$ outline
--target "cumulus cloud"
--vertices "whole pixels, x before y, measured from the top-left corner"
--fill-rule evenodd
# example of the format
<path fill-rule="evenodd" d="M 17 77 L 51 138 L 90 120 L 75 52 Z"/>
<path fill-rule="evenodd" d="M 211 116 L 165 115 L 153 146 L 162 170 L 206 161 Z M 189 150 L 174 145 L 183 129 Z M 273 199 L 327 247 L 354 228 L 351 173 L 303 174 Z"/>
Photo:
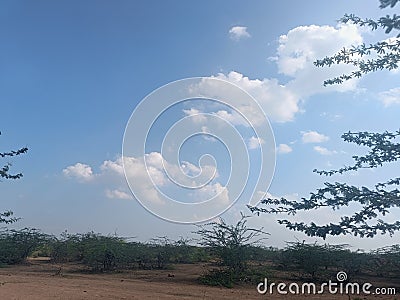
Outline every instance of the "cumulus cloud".
<path fill-rule="evenodd" d="M 302 136 L 302 139 L 303 143 L 321 143 L 329 140 L 329 137 L 315 131 L 309 131 L 305 132 L 303 131 L 301 132 Z"/>
<path fill-rule="evenodd" d="M 284 86 L 279 84 L 278 79 L 251 79 L 238 72 L 232 71 L 226 75 L 221 73 L 214 77 L 220 79 L 221 79 L 235 84 L 247 92 L 256 99 L 259 104 L 266 114 L 272 121 L 279 122 L 284 122 L 293 121 L 295 114 L 299 111 L 298 102 L 299 100 L 297 96 Z M 250 106 L 246 107 L 244 106 L 239 108 L 249 117 L 249 121 L 255 126 L 263 124 L 263 120 L 260 116 L 256 114 L 254 108 Z"/>
<path fill-rule="evenodd" d="M 67 168 L 63 169 L 63 174 L 68 177 L 74 177 L 78 179 L 78 180 L 87 181 L 93 179 L 93 173 L 92 168 L 88 165 L 80 163 L 76 163 L 75 165 L 69 166 Z"/>
<path fill-rule="evenodd" d="M 265 142 L 262 138 L 258 138 L 253 136 L 248 140 L 248 146 L 250 150 L 260 148 L 261 145 L 266 143 Z"/>
<path fill-rule="evenodd" d="M 318 59 L 333 55 L 344 47 L 348 47 L 362 43 L 363 39 L 358 27 L 352 24 L 341 24 L 336 27 L 328 26 L 320 26 L 314 25 L 297 27 L 289 31 L 286 35 L 282 35 L 279 39 L 279 45 L 277 51 L 276 61 L 279 72 L 294 79 L 286 85 L 300 97 L 308 97 L 318 93 L 336 91 L 340 92 L 354 90 L 358 81 L 357 79 L 347 81 L 342 84 L 325 87 L 322 85 L 324 80 L 352 71 L 355 67 L 348 65 L 335 65 L 330 67 L 318 68 L 314 66 L 313 62 Z"/>
<path fill-rule="evenodd" d="M 134 188 L 135 196 L 142 200 L 156 204 L 164 204 L 164 199 L 159 195 L 162 193 L 173 198 L 175 194 L 170 191 L 176 188 L 178 183 L 183 187 L 189 187 L 189 189 L 181 188 L 189 197 L 187 198 L 188 202 L 195 202 L 201 199 L 206 200 L 218 195 L 218 198 L 221 203 L 229 203 L 229 197 L 228 190 L 218 182 L 216 180 L 219 176 L 215 166 L 211 165 L 202 165 L 201 168 L 184 160 L 180 165 L 173 164 L 165 160 L 159 152 L 146 153 L 143 158 L 135 157 L 120 157 L 114 160 L 107 160 L 102 163 L 99 173 L 94 174 L 90 166 L 79 163 L 73 166 L 68 167 L 62 171 L 67 176 L 74 177 L 80 180 L 84 178 L 87 182 L 89 177 L 95 182 L 105 187 L 105 194 L 107 198 L 114 199 L 132 199 L 130 191 L 126 183 L 124 173 L 124 164 L 127 177 L 135 179 L 135 186 L 140 188 Z"/>
<path fill-rule="evenodd" d="M 243 26 L 233 26 L 229 31 L 229 35 L 231 39 L 237 41 L 244 38 L 248 38 L 252 36 L 247 32 L 247 27 Z"/>
<path fill-rule="evenodd" d="M 380 93 L 379 94 L 379 98 L 383 103 L 385 107 L 387 107 L 393 105 L 400 104 L 400 88 L 394 88 Z"/>
<path fill-rule="evenodd" d="M 289 145 L 285 144 L 279 144 L 279 146 L 277 148 L 277 152 L 280 154 L 286 154 L 292 152 L 293 150 Z"/>
<path fill-rule="evenodd" d="M 356 45 L 362 43 L 363 39 L 357 26 L 350 24 L 342 25 L 336 27 L 311 25 L 296 27 L 280 37 L 276 55 L 273 60 L 277 64 L 279 72 L 291 78 L 285 83 L 281 83 L 275 78 L 252 79 L 239 72 L 233 71 L 226 74 L 221 73 L 210 77 L 221 79 L 235 84 L 254 97 L 272 122 L 284 122 L 293 121 L 297 113 L 303 112 L 300 106 L 303 101 L 317 93 L 354 91 L 357 87 L 358 79 L 349 80 L 342 84 L 326 87 L 322 86 L 324 80 L 352 71 L 354 67 L 349 65 L 336 65 L 329 68 L 318 68 L 312 63 L 318 59 L 333 55 L 345 46 Z M 255 106 L 236 107 L 248 117 L 253 126 L 263 126 L 263 120 L 255 111 Z M 220 86 L 213 86 L 212 82 L 203 81 L 199 88 L 208 96 L 230 95 L 225 91 L 219 91 Z M 235 124 L 242 122 L 230 110 L 221 110 L 218 114 Z M 200 113 L 195 107 L 184 112 L 187 114 Z M 233 27 L 231 32 L 242 32 L 238 29 L 246 27 Z"/>
<path fill-rule="evenodd" d="M 220 187 L 222 187 L 220 183 L 216 182 L 210 182 L 210 179 L 216 179 L 219 175 L 214 165 L 202 165 L 201 168 L 184 160 L 180 166 L 166 161 L 159 152 L 151 152 L 153 153 L 145 154 L 145 158 L 125 157 L 125 167 L 128 178 L 134 178 L 136 187 L 134 191 L 136 196 L 141 200 L 148 202 L 159 204 L 164 204 L 163 197 L 159 194 L 162 193 L 171 198 L 183 198 L 190 202 L 194 202 L 203 201 L 219 194 L 218 199 L 224 203 L 229 200 L 227 191 L 223 192 Z M 189 189 L 182 188 L 189 187 Z"/>
<path fill-rule="evenodd" d="M 327 149 L 327 148 L 319 146 L 314 146 L 313 149 L 317 152 L 322 155 L 331 155 L 337 153 L 336 151 L 332 151 Z"/>
<path fill-rule="evenodd" d="M 193 198 L 194 202 L 200 202 L 205 200 L 203 199 L 210 199 L 215 196 L 218 195 L 219 203 L 224 205 L 230 203 L 230 201 L 228 189 L 217 182 L 217 183 L 205 186 L 201 189 L 193 193 L 190 193 L 190 196 Z"/>

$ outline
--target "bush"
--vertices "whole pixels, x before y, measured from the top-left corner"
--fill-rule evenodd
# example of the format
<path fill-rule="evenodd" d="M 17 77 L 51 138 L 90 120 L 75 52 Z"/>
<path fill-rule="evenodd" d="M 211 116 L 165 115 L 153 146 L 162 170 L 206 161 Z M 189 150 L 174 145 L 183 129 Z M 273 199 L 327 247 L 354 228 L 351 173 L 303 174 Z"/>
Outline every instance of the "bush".
<path fill-rule="evenodd" d="M 213 222 L 200 226 L 195 233 L 201 236 L 200 244 L 210 249 L 211 253 L 217 257 L 219 263 L 223 268 L 219 271 L 214 270 L 209 273 L 201 277 L 201 281 L 205 283 L 210 282 L 215 282 L 220 285 L 224 286 L 228 286 L 245 278 L 248 268 L 249 255 L 251 247 L 259 243 L 264 238 L 259 238 L 260 235 L 267 234 L 262 229 L 256 229 L 247 227 L 247 217 L 242 215 L 241 219 L 234 225 L 227 225 L 223 219 L 218 222 Z M 222 277 L 227 276 L 226 279 Z"/>
<path fill-rule="evenodd" d="M 232 288 L 238 281 L 237 275 L 230 269 L 225 270 L 217 269 L 213 269 L 207 273 L 200 276 L 199 278 L 199 282 L 206 285 L 215 286 L 220 286 L 230 288 Z"/>
<path fill-rule="evenodd" d="M 51 246 L 51 258 L 56 262 L 80 262 L 88 266 L 94 271 L 108 271 L 119 268 L 123 268 L 133 260 L 129 255 L 128 246 L 124 239 L 112 236 L 104 236 L 91 232 L 84 234 L 78 234 L 72 235 L 64 232 L 59 239 L 54 241 Z"/>
<path fill-rule="evenodd" d="M 105 236 L 91 232 L 84 234 L 69 234 L 65 231 L 59 239 L 55 239 L 50 246 L 52 260 L 56 262 L 79 262 L 84 264 L 89 267 L 92 271 L 106 271 L 137 268 L 142 269 L 166 269 L 170 263 L 191 263 L 209 258 L 203 249 L 189 245 L 187 240 L 172 241 L 165 237 L 157 238 L 148 243 L 130 242 L 123 238 L 114 236 Z"/>
<path fill-rule="evenodd" d="M 400 277 L 400 244 L 390 246 L 379 248 L 372 252 L 373 256 L 372 264 L 373 270 L 378 276 L 383 277 Z"/>
<path fill-rule="evenodd" d="M 6 229 L 0 232 L 0 264 L 15 264 L 20 263 L 26 260 L 29 255 L 39 246 L 43 245 L 51 239 L 51 236 L 41 233 L 39 230 L 31 228 L 25 228 L 20 230 Z"/>

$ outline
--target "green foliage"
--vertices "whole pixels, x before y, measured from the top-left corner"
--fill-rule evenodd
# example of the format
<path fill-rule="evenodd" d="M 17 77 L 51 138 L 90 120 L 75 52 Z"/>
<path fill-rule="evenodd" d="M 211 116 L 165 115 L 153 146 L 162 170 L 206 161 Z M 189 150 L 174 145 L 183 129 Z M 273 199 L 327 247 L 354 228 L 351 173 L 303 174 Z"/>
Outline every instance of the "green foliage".
<path fill-rule="evenodd" d="M 54 241 L 51 245 L 51 257 L 54 262 L 80 262 L 88 266 L 93 271 L 111 271 L 111 270 L 127 268 L 134 259 L 132 256 L 136 253 L 134 251 L 130 251 L 131 245 L 121 238 L 113 236 L 104 236 L 91 232 L 84 234 L 77 234 L 73 235 L 65 232 L 61 235 L 61 238 Z"/>
<path fill-rule="evenodd" d="M 1 167 L 0 168 L 0 178 L 11 179 L 18 179 L 22 177 L 23 175 L 22 173 L 12 174 L 9 173 L 11 165 L 11 163 L 7 163 L 7 164 Z M 3 223 L 8 224 L 16 222 L 20 218 L 16 218 L 12 217 L 13 213 L 14 212 L 8 211 L 4 211 L 6 212 L 0 212 L 0 224 Z M 3 158 L 17 156 L 26 153 L 29 149 L 25 147 L 17 150 L 13 150 L 8 152 L 0 152 L 0 158 Z M 1 131 L 0 134 L 1 136 Z"/>
<path fill-rule="evenodd" d="M 14 264 L 23 262 L 37 247 L 44 244 L 50 240 L 51 236 L 41 233 L 39 230 L 31 228 L 26 228 L 19 230 L 9 229 L 2 230 L 0 233 L 0 264 Z"/>
<path fill-rule="evenodd" d="M 361 251 L 351 251 L 348 249 L 339 249 L 334 251 L 334 255 L 331 255 L 332 261 L 332 267 L 337 271 L 342 271 L 346 272 L 349 278 L 358 276 L 364 272 L 365 273 L 368 269 L 372 256 L 370 253 L 365 253 Z M 335 248 L 336 246 L 330 246 Z"/>
<path fill-rule="evenodd" d="M 242 215 L 241 219 L 234 225 L 229 225 L 222 219 L 218 222 L 213 222 L 199 226 L 199 228 L 195 233 L 201 236 L 200 244 L 210 249 L 211 253 L 217 257 L 219 263 L 223 268 L 218 271 L 214 270 L 209 274 L 204 275 L 201 280 L 204 282 L 212 281 L 223 286 L 228 286 L 233 283 L 240 281 L 245 277 L 248 270 L 248 263 L 251 246 L 258 244 L 263 239 L 259 236 L 268 234 L 261 229 L 249 228 L 247 225 L 247 217 Z M 217 282 L 220 278 L 224 279 L 220 282 Z"/>
<path fill-rule="evenodd" d="M 2 213 L 0 213 L 0 223 L 3 223 L 8 224 L 13 223 L 19 220 L 19 218 L 11 217 L 13 216 L 13 212 L 11 211 L 6 211 Z"/>
<path fill-rule="evenodd" d="M 357 275 L 361 273 L 361 269 L 367 267 L 368 257 L 365 253 L 352 252 L 348 249 L 348 245 L 339 245 L 319 244 L 315 243 L 311 244 L 296 242 L 288 242 L 277 261 L 279 262 L 279 268 L 287 270 L 299 270 L 302 280 L 307 276 L 313 281 L 333 278 L 338 271 L 345 271 L 349 277 Z"/>
<path fill-rule="evenodd" d="M 208 257 L 204 250 L 188 244 L 190 242 L 182 238 L 177 241 L 172 241 L 166 237 L 162 237 L 154 239 L 149 243 L 132 242 L 127 239 L 115 236 L 105 236 L 91 232 L 84 234 L 69 234 L 65 231 L 59 239 L 55 239 L 50 246 L 50 254 L 53 261 L 58 262 L 80 262 L 87 266 L 93 271 L 98 272 L 127 269 L 166 269 L 170 264 L 177 263 L 190 263 L 207 260 Z"/>
<path fill-rule="evenodd" d="M 151 243 L 147 245 L 151 250 L 152 255 L 156 257 L 156 267 L 160 269 L 166 268 L 168 264 L 173 263 L 191 263 L 194 261 L 198 261 L 207 259 L 206 252 L 201 253 L 200 249 L 189 244 L 190 240 L 181 237 L 178 241 L 171 240 L 164 236 L 152 239 Z"/>
<path fill-rule="evenodd" d="M 217 269 L 213 269 L 207 273 L 200 276 L 198 280 L 202 284 L 212 286 L 219 286 L 229 288 L 233 288 L 234 284 L 237 282 L 237 278 L 235 274 L 232 270 L 229 269 L 225 270 Z"/>
<path fill-rule="evenodd" d="M 365 237 L 373 237 L 378 233 L 391 235 L 400 229 L 400 220 L 390 223 L 378 218 L 389 213 L 390 209 L 400 207 L 400 192 L 398 188 L 400 182 L 400 178 L 394 178 L 385 182 L 377 183 L 373 189 L 364 186 L 360 187 L 351 186 L 345 183 L 324 183 L 325 187 L 319 189 L 308 198 L 303 198 L 299 201 L 295 200 L 288 200 L 284 198 L 278 199 L 269 198 L 261 201 L 268 208 L 256 207 L 249 207 L 252 212 L 263 213 L 285 213 L 292 216 L 299 211 L 307 211 L 327 207 L 336 210 L 344 206 L 348 206 L 353 203 L 361 204 L 361 209 L 350 216 L 342 216 L 339 222 L 322 225 L 318 225 L 312 222 L 308 224 L 301 222 L 292 222 L 288 220 L 279 220 L 279 224 L 284 224 L 288 229 L 301 231 L 310 236 L 317 236 L 325 239 L 327 235 L 344 235 L 350 233 L 356 236 Z M 385 163 L 394 162 L 400 159 L 400 143 L 395 141 L 400 135 L 400 131 L 395 132 L 373 133 L 364 132 L 354 133 L 346 133 L 342 137 L 345 141 L 368 147 L 370 151 L 364 156 L 352 156 L 355 161 L 354 165 L 344 167 L 338 170 L 322 171 L 314 170 L 317 174 L 328 176 L 339 173 L 340 174 L 350 171 L 356 171 L 360 169 L 382 167 Z"/>
<path fill-rule="evenodd" d="M 372 271 L 377 272 L 377 275 L 381 277 L 390 277 L 390 276 L 399 278 L 400 274 L 400 245 L 398 244 L 390 246 L 387 247 L 379 248 L 373 252 L 373 259 L 371 262 L 373 267 Z"/>
<path fill-rule="evenodd" d="M 248 249 L 252 244 L 253 246 L 265 238 L 259 238 L 259 236 L 268 234 L 261 229 L 249 228 L 246 225 L 248 217 L 242 215 L 241 219 L 234 225 L 229 225 L 222 219 L 218 222 L 213 222 L 199 226 L 199 230 L 194 233 L 200 235 L 202 239 L 199 244 L 210 248 L 213 253 L 219 258 L 221 265 L 227 267 L 235 272 L 240 272 L 246 269 L 246 262 L 248 259 Z"/>
<path fill-rule="evenodd" d="M 368 73 L 386 69 L 389 70 L 397 69 L 399 67 L 400 55 L 400 32 L 395 39 L 380 41 L 374 44 L 367 45 L 363 44 L 348 49 L 344 48 L 335 55 L 318 60 L 314 64 L 318 67 L 329 67 L 335 64 L 349 64 L 355 66 L 356 70 L 348 74 L 344 74 L 340 76 L 330 79 L 324 81 L 324 85 L 340 84 L 347 80 L 354 78 L 358 78 Z M 359 26 L 366 26 L 373 30 L 380 28 L 384 30 L 386 34 L 390 34 L 393 30 L 400 31 L 400 16 L 393 14 L 393 16 L 387 15 L 375 20 L 368 18 L 363 19 L 352 14 L 345 14 L 339 21 L 342 23 L 348 23 L 350 22 Z M 389 6 L 392 8 L 397 4 L 398 0 L 380 0 L 380 8 L 385 8 Z"/>
<path fill-rule="evenodd" d="M 324 183 L 324 187 L 311 194 L 309 198 L 303 198 L 299 201 L 292 201 L 284 198 L 278 199 L 267 198 L 261 202 L 268 207 L 249 207 L 252 212 L 261 213 L 285 213 L 292 216 L 299 211 L 308 211 L 326 207 L 336 210 L 342 207 L 357 204 L 361 206 L 360 210 L 351 215 L 341 217 L 337 223 L 321 225 L 313 223 L 295 222 L 285 219 L 278 220 L 279 223 L 284 225 L 289 229 L 303 232 L 307 235 L 321 237 L 325 239 L 327 235 L 341 235 L 352 234 L 356 236 L 373 238 L 378 233 L 391 235 L 400 230 L 400 221 L 387 222 L 381 218 L 388 214 L 394 208 L 400 208 L 400 192 L 398 188 L 400 184 L 400 176 L 375 184 L 374 188 L 352 186 L 345 183 Z M 369 46 L 364 45 L 355 46 L 351 49 L 344 49 L 333 56 L 316 61 L 315 65 L 319 67 L 329 67 L 335 64 L 351 64 L 357 67 L 357 71 L 324 81 L 324 85 L 340 84 L 347 80 L 378 70 L 386 69 L 390 70 L 398 68 L 398 63 L 400 59 L 400 34 L 396 39 L 382 41 Z M 360 169 L 381 167 L 386 163 L 399 161 L 400 155 L 400 143 L 396 142 L 400 135 L 400 130 L 395 132 L 372 133 L 366 132 L 349 132 L 342 135 L 344 141 L 354 143 L 360 146 L 367 146 L 370 150 L 365 156 L 352 156 L 355 162 L 353 166 L 348 166 L 335 170 L 325 171 L 313 170 L 320 175 L 331 176 L 335 174 L 342 174 L 349 171 L 356 171 Z M 346 15 L 339 21 L 343 23 L 352 22 L 360 26 L 368 26 L 373 30 L 384 28 L 386 35 L 393 30 L 400 30 L 400 16 L 395 15 L 383 17 L 376 21 L 369 19 L 362 19 L 353 15 Z M 380 8 L 393 7 L 397 4 L 398 0 L 380 0 Z"/>
<path fill-rule="evenodd" d="M 316 244 L 308 244 L 297 242 L 290 242 L 285 249 L 282 254 L 282 259 L 281 261 L 282 265 L 289 269 L 299 269 L 305 273 L 305 274 L 310 275 L 313 280 L 317 279 L 318 272 L 325 269 L 325 268 L 329 263 L 330 259 L 324 246 Z"/>
<path fill-rule="evenodd" d="M 23 175 L 22 173 L 12 174 L 9 173 L 11 164 L 9 163 L 7 163 L 7 164 L 0 168 L 0 176 L 1 178 L 10 179 L 18 179 L 22 177 Z M 28 148 L 24 147 L 17 150 L 13 150 L 8 152 L 0 152 L 0 158 L 11 157 L 20 155 L 26 153 L 28 150 Z M 0 134 L 1 136 L 1 131 Z"/>
<path fill-rule="evenodd" d="M 399 0 L 380 0 L 380 8 L 385 8 L 389 6 L 392 8 L 396 5 Z"/>
<path fill-rule="evenodd" d="M 126 259 L 125 253 L 126 249 L 125 244 L 123 240 L 117 237 L 109 236 L 103 236 L 96 234 L 92 233 L 88 233 L 81 236 L 79 247 L 82 262 L 90 267 L 95 271 L 109 271 L 119 267 L 126 263 L 125 259 Z"/>
<path fill-rule="evenodd" d="M 201 284 L 213 286 L 219 286 L 229 288 L 233 288 L 235 284 L 240 283 L 246 283 L 257 284 L 265 278 L 270 276 L 270 271 L 268 267 L 260 265 L 262 266 L 252 266 L 238 273 L 231 269 L 227 268 L 223 268 L 213 269 L 206 273 L 201 275 L 198 280 Z"/>
<path fill-rule="evenodd" d="M 222 264 L 221 253 L 209 246 L 203 247 L 190 245 L 186 239 L 174 241 L 165 237 L 153 239 L 150 243 L 133 242 L 128 239 L 115 236 L 105 236 L 91 232 L 83 234 L 69 234 L 65 232 L 58 238 L 43 233 L 35 229 L 26 228 L 21 230 L 4 230 L 0 232 L 0 265 L 22 263 L 30 256 L 50 256 L 54 262 L 61 263 L 75 262 L 87 266 L 89 271 L 100 272 L 118 271 L 129 269 L 163 269 L 174 263 L 193 263 L 201 261 L 211 263 L 215 262 L 216 256 Z M 324 281 L 334 278 L 338 271 L 345 271 L 349 277 L 353 280 L 362 276 L 376 276 L 387 278 L 398 278 L 400 274 L 400 245 L 395 245 L 378 249 L 369 253 L 348 250 L 347 245 L 311 244 L 290 241 L 284 249 L 268 248 L 257 246 L 254 242 L 247 241 L 240 259 L 245 258 L 239 269 L 236 264 L 230 264 L 221 265 L 200 276 L 198 280 L 203 284 L 221 286 L 230 288 L 239 283 L 248 283 L 255 284 L 261 281 L 266 277 L 272 278 L 274 270 L 283 270 L 291 273 L 283 279 L 291 278 L 303 280 Z M 238 226 L 226 225 L 231 229 Z M 211 250 L 212 256 L 206 253 Z"/>
<path fill-rule="evenodd" d="M 275 260 L 280 256 L 281 250 L 277 248 L 271 247 L 265 247 L 261 245 L 251 245 L 247 248 L 246 253 L 247 257 L 249 261 L 256 262 L 274 261 Z"/>

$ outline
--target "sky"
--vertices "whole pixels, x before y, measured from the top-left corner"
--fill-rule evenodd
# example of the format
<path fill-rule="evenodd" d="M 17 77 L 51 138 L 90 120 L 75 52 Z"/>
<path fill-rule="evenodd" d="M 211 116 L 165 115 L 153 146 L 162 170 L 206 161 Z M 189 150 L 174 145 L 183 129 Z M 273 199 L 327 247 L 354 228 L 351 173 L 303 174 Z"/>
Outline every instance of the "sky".
<path fill-rule="evenodd" d="M 268 192 L 271 196 L 301 199 L 328 181 L 311 170 L 339 168 L 352 162 L 352 155 L 365 153 L 365 149 L 343 142 L 340 137 L 343 132 L 399 130 L 400 105 L 399 72 L 382 71 L 338 86 L 323 87 L 323 80 L 350 70 L 348 66 L 318 69 L 311 62 L 349 46 L 390 37 L 350 25 L 340 25 L 336 21 L 347 12 L 372 19 L 390 13 L 390 9 L 380 10 L 376 0 L 328 1 L 196 1 L 43 1 L 2 1 L 0 12 L 0 147 L 1 151 L 28 146 L 28 154 L 1 163 L 12 162 L 12 171 L 25 173 L 19 181 L 1 181 L 0 186 L 1 210 L 9 209 L 22 218 L 14 227 L 34 227 L 56 235 L 66 230 L 71 233 L 92 231 L 123 236 L 134 236 L 143 241 L 158 236 L 193 236 L 194 225 L 166 221 L 145 209 L 139 202 L 156 203 L 158 188 L 172 198 L 200 201 L 215 196 L 230 208 L 221 216 L 229 222 L 237 221 L 241 213 L 250 214 L 246 205 L 253 195 Z M 129 142 L 140 152 L 132 152 L 127 158 L 122 157 L 124 132 L 132 119 L 138 124 L 144 124 L 144 114 L 132 115 L 143 99 L 157 89 L 177 80 L 204 77 L 194 89 L 208 97 L 182 102 L 170 108 L 154 122 L 144 147 L 134 139 L 142 130 L 132 129 Z M 204 91 L 202 85 L 217 79 L 243 89 L 260 105 L 266 116 L 260 121 L 252 109 L 244 110 L 248 123 L 231 107 L 212 100 L 222 89 Z M 243 183 L 241 169 L 246 170 L 246 159 L 228 159 L 237 147 L 227 147 L 209 133 L 221 127 L 223 121 L 242 135 L 241 142 L 252 163 L 243 193 L 235 203 L 232 190 Z M 278 216 L 263 215 L 249 219 L 250 226 L 262 227 L 271 234 L 265 245 L 283 247 L 287 241 L 301 240 L 325 242 L 285 228 L 276 223 Z M 168 132 L 181 119 L 202 132 L 181 144 L 177 165 L 161 153 L 161 145 Z M 379 169 L 362 171 L 331 179 L 366 186 L 398 175 L 398 163 Z M 372 240 L 349 236 L 327 238 L 328 243 L 348 243 L 354 248 L 370 249 L 398 243 L 400 235 L 378 236 Z M 317 211 L 295 216 L 297 220 L 324 222 L 337 220 L 342 215 L 351 213 L 351 207 L 338 211 Z M 165 165 L 178 180 L 197 185 L 211 177 L 205 189 L 180 191 L 164 172 Z M 262 149 L 271 150 L 272 142 L 277 164 L 261 163 Z M 274 173 L 271 178 L 263 177 L 263 186 L 256 186 L 257 174 L 263 170 Z M 256 131 L 270 129 L 275 137 L 264 140 L 257 138 Z M 232 170 L 239 174 L 230 191 L 226 187 Z M 395 210 L 388 220 L 398 220 L 400 212 Z M 155 105 L 161 100 L 148 98 L 151 110 Z M 128 181 L 135 190 L 133 195 L 124 176 L 124 165 Z M 153 175 L 152 182 L 147 179 L 146 165 Z M 170 211 L 160 208 L 159 213 Z"/>

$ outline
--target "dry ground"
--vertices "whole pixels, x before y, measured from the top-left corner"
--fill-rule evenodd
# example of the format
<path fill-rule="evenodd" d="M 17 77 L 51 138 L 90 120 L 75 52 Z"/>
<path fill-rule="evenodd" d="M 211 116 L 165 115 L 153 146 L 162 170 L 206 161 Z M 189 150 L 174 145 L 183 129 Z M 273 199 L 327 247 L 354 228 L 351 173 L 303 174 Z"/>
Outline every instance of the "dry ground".
<path fill-rule="evenodd" d="M 236 287 L 232 289 L 204 286 L 197 283 L 196 278 L 205 271 L 205 266 L 200 264 L 192 265 L 178 265 L 172 270 L 133 271 L 109 274 L 91 274 L 83 272 L 79 265 L 68 264 L 60 265 L 41 259 L 34 259 L 23 265 L 0 268 L 0 300 L 23 299 L 35 300 L 50 299 L 183 299 L 296 299 L 338 299 L 349 300 L 348 295 L 320 295 L 316 296 L 270 295 L 261 295 L 257 293 L 254 285 Z M 349 299 L 393 299 L 400 300 L 400 296 L 379 296 L 353 296 Z"/>

